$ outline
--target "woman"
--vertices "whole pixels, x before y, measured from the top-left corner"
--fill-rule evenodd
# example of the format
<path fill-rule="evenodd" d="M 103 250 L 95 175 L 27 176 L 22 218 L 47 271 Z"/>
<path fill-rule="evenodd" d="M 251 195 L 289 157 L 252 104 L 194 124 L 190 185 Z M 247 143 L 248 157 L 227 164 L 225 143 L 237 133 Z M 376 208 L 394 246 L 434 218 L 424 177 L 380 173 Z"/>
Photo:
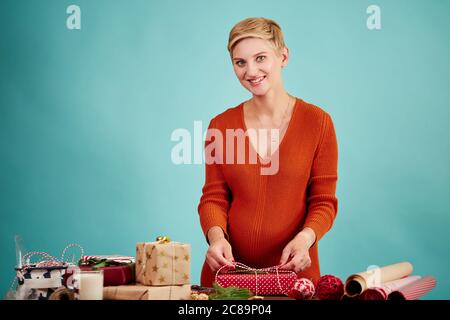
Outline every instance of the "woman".
<path fill-rule="evenodd" d="M 226 131 L 231 129 L 257 133 L 245 136 L 245 156 L 255 151 L 258 157 L 256 162 L 207 161 L 205 182 L 198 209 L 201 225 L 209 246 L 201 275 L 201 286 L 211 287 L 217 270 L 224 265 L 232 266 L 235 261 L 257 268 L 274 266 L 295 271 L 299 277 L 306 277 L 316 283 L 320 277 L 318 253 L 318 242 L 331 227 L 337 212 L 337 199 L 335 195 L 337 179 L 337 141 L 331 116 L 320 108 L 290 95 L 284 88 L 281 70 L 288 65 L 289 52 L 284 43 L 282 31 L 276 22 L 263 18 L 250 18 L 237 23 L 230 32 L 228 47 L 236 76 L 242 85 L 252 94 L 252 98 L 220 114 L 211 120 L 208 132 L 213 129 L 222 133 L 225 141 L 216 141 L 218 146 L 226 148 L 234 137 L 227 136 Z M 261 170 L 267 163 L 277 160 L 277 169 L 270 174 L 263 174 Z M 233 144 L 234 160 L 243 149 Z M 213 141 L 207 137 L 205 152 Z M 224 152 L 220 147 L 212 153 Z"/>

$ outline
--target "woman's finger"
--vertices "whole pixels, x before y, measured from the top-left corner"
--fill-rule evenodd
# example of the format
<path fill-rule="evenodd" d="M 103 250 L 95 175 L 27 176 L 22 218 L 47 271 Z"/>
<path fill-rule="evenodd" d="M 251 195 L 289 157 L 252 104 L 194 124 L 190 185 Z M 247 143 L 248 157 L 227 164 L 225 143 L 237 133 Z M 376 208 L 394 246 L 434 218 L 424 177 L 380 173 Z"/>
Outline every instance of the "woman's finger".
<path fill-rule="evenodd" d="M 290 261 L 284 265 L 280 267 L 280 269 L 287 270 L 294 270 L 295 268 L 295 264 L 293 260 Z"/>
<path fill-rule="evenodd" d="M 210 260 L 207 261 L 208 264 L 212 272 L 216 272 L 220 267 L 219 266 L 215 260 L 210 259 Z"/>
<path fill-rule="evenodd" d="M 302 271 L 304 267 L 305 264 L 306 266 L 306 259 L 304 259 L 304 257 L 298 254 L 297 254 L 293 256 L 289 263 L 284 266 L 283 269 L 293 270 L 295 273 Z"/>
<path fill-rule="evenodd" d="M 310 267 L 311 263 L 311 261 L 309 257 L 306 257 L 302 259 L 301 260 L 297 265 L 297 269 L 296 272 L 300 272 L 305 270 L 306 269 Z"/>
<path fill-rule="evenodd" d="M 213 258 L 219 266 L 220 267 L 226 265 L 232 266 L 232 263 L 228 260 L 227 260 L 222 252 L 214 252 L 213 254 Z"/>
<path fill-rule="evenodd" d="M 224 250 L 224 257 L 227 261 L 227 265 L 233 266 L 232 262 L 234 262 L 234 259 L 232 253 L 231 247 L 226 247 Z"/>
<path fill-rule="evenodd" d="M 288 247 L 287 247 L 283 250 L 282 255 L 280 259 L 279 265 L 283 266 L 284 265 L 286 264 L 290 256 L 291 252 L 290 248 Z"/>

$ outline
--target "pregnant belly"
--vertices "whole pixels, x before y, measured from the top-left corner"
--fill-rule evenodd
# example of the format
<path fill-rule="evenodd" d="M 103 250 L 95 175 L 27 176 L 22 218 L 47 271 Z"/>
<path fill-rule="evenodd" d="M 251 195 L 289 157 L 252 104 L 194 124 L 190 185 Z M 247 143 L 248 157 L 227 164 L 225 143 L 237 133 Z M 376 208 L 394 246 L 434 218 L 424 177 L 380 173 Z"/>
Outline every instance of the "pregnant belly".
<path fill-rule="evenodd" d="M 239 207 L 231 206 L 229 213 L 228 230 L 230 238 L 230 242 L 235 260 L 247 264 L 252 267 L 262 268 L 278 264 L 284 246 L 300 231 L 301 223 L 298 214 L 285 215 L 282 219 L 276 215 L 276 212 L 257 212 L 248 206 L 243 206 Z"/>

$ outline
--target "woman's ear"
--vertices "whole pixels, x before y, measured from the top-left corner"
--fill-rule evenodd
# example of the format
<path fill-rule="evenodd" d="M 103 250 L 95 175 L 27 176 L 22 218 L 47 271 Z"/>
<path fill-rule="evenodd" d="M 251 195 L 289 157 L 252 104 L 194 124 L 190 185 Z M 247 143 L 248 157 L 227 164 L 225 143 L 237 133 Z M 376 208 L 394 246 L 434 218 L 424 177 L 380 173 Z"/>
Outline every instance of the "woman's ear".
<path fill-rule="evenodd" d="M 286 47 L 284 47 L 281 52 L 282 62 L 282 67 L 283 67 L 287 66 L 289 59 L 289 49 Z"/>

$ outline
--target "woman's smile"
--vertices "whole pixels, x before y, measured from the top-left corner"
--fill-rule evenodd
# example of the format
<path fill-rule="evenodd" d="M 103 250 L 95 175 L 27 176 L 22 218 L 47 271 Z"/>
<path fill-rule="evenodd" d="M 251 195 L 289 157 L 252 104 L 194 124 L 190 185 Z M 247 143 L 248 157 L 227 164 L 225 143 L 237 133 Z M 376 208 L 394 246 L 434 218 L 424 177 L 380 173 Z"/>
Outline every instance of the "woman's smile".
<path fill-rule="evenodd" d="M 261 85 L 265 79 L 266 77 L 267 76 L 262 76 L 260 77 L 249 79 L 248 80 L 251 85 L 251 86 L 255 87 Z"/>

